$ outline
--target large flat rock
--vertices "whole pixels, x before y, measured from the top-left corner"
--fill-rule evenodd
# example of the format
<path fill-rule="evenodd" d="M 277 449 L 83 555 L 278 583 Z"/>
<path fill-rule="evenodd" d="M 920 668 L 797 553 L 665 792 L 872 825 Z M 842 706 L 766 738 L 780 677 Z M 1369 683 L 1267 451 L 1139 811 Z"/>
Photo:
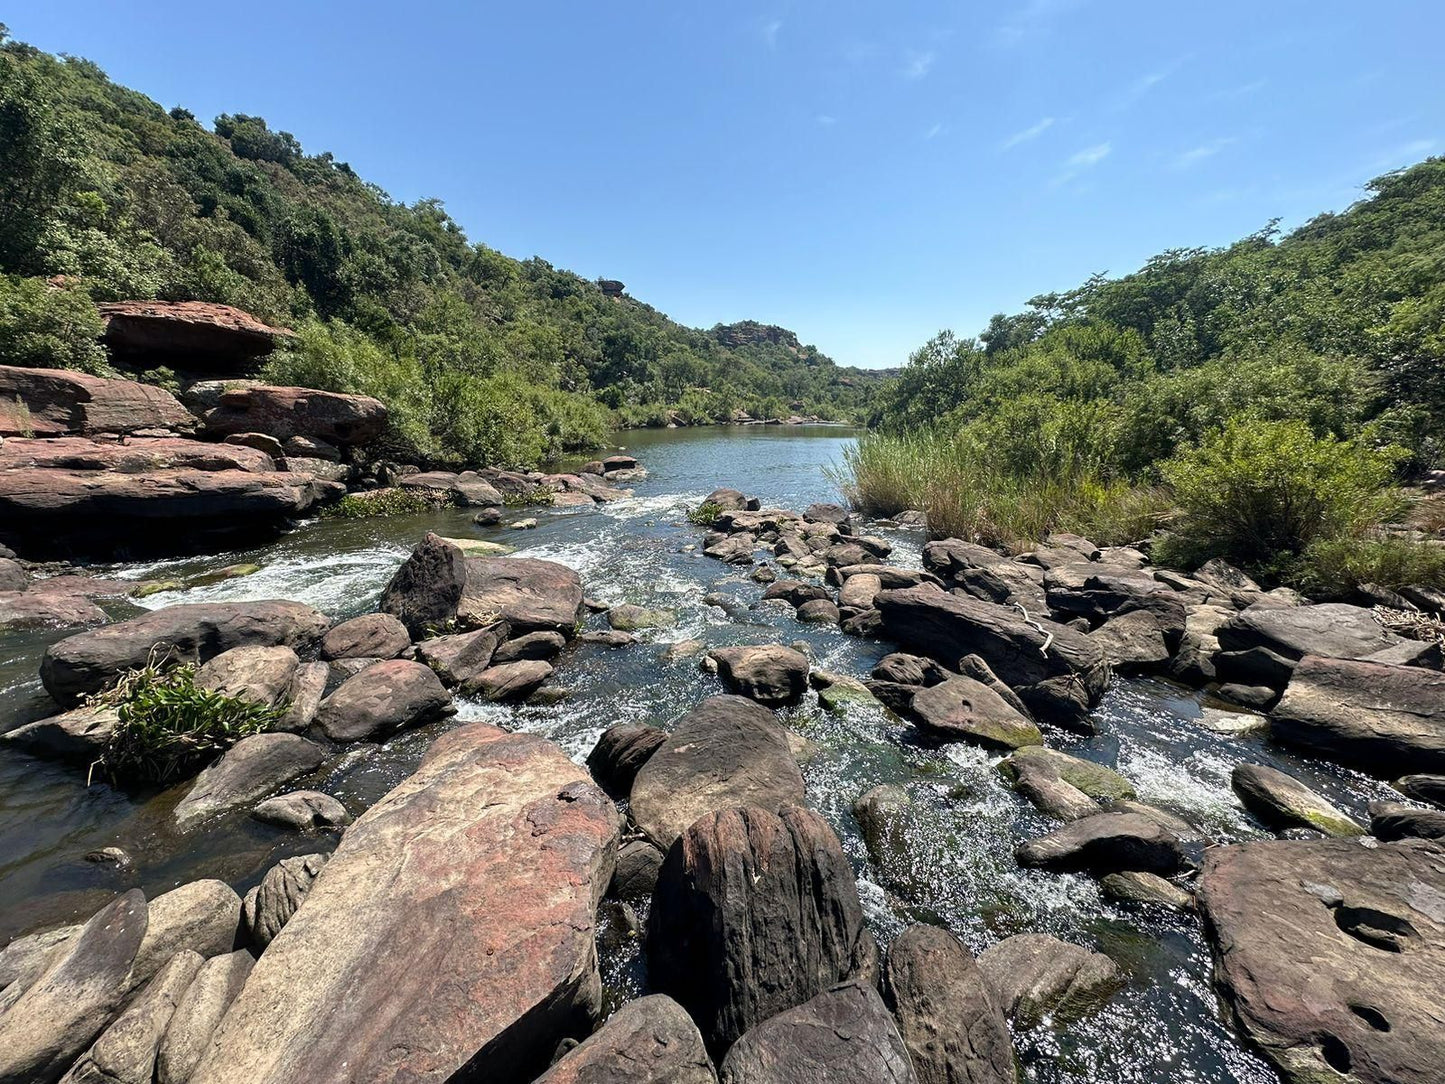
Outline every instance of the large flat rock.
<path fill-rule="evenodd" d="M 613 805 L 557 747 L 537 737 L 473 723 L 450 732 L 433 743 L 417 771 L 350 826 L 299 908 L 275 936 L 218 1028 L 191 1084 L 381 1084 L 394 1081 L 440 1082 L 478 1072 L 498 1084 L 523 1084 L 542 1072 L 562 1036 L 587 1032 L 601 1000 L 595 945 L 596 906 L 612 874 L 620 825 Z"/>
<path fill-rule="evenodd" d="M 381 435 L 386 426 L 387 408 L 378 400 L 367 396 L 336 393 L 296 387 L 261 385 L 228 390 L 221 395 L 218 404 L 204 419 L 205 432 L 219 438 L 240 433 L 263 433 L 284 441 L 292 437 L 308 437 L 342 447 L 367 443 Z"/>
<path fill-rule="evenodd" d="M 1384 629 L 1366 608 L 1341 603 L 1289 607 L 1251 607 L 1217 629 L 1220 652 L 1214 663 L 1222 680 L 1283 688 L 1299 661 L 1308 656 L 1392 664 L 1439 665 L 1442 653 L 1438 644 L 1406 639 Z"/>
<path fill-rule="evenodd" d="M 1244 1032 L 1291 1082 L 1345 1081 L 1354 1084 L 1434 1084 L 1445 1065 L 1445 848 L 1419 840 L 1370 847 L 1349 840 L 1258 842 L 1206 851 L 1198 898 L 1215 956 L 1217 981 Z"/>
<path fill-rule="evenodd" d="M 271 353 L 277 338 L 294 338 L 290 330 L 269 326 L 251 314 L 231 306 L 203 301 L 147 301 L 102 302 L 98 307 L 105 326 L 104 342 L 111 351 L 151 367 L 163 364 L 179 365 L 187 369 L 244 370 L 254 359 Z"/>
<path fill-rule="evenodd" d="M 314 647 L 330 623 L 320 612 L 298 602 L 270 600 L 253 602 L 184 604 L 164 608 L 118 623 L 65 638 L 47 648 L 39 673 L 48 693 L 63 705 L 73 704 L 83 696 L 108 688 L 123 671 L 144 666 L 154 651 L 173 651 L 182 659 L 203 662 L 239 646 L 286 646 L 303 653 Z"/>
<path fill-rule="evenodd" d="M 140 429 L 161 428 L 191 429 L 197 421 L 166 389 L 127 380 L 97 377 L 69 370 L 28 368 L 0 365 L 0 437 L 22 437 L 101 433 L 125 433 Z"/>
<path fill-rule="evenodd" d="M 132 437 L 101 442 L 81 437 L 62 437 L 43 439 L 8 438 L 0 448 L 0 471 L 32 468 L 141 473 L 164 469 L 185 469 L 209 471 L 232 470 L 269 473 L 278 469 L 272 456 L 255 448 L 232 444 L 219 444 L 178 437 Z"/>

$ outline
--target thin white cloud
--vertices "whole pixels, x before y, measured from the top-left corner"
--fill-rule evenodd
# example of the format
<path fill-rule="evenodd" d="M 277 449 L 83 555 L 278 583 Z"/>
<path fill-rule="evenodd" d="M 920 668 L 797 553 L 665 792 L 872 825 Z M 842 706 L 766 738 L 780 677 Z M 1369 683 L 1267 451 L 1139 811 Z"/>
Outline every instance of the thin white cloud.
<path fill-rule="evenodd" d="M 925 78 L 931 71 L 937 59 L 936 54 L 932 51 L 911 51 L 906 54 L 906 61 L 902 73 L 905 78 L 912 80 L 919 80 Z"/>
<path fill-rule="evenodd" d="M 837 119 L 835 116 L 827 114 L 819 114 L 815 119 L 818 124 L 826 127 L 836 125 Z"/>
<path fill-rule="evenodd" d="M 1216 155 L 1237 141 L 1231 137 L 1224 137 L 1215 139 L 1186 150 L 1175 156 L 1171 164 L 1176 169 L 1188 169 Z"/>
<path fill-rule="evenodd" d="M 1246 97 L 1254 94 L 1261 90 L 1268 84 L 1268 80 L 1261 78 L 1236 86 L 1217 91 L 1209 96 L 1210 100 L 1231 100 Z"/>
<path fill-rule="evenodd" d="M 1046 32 L 1057 17 L 1083 5 L 1087 0 L 1030 0 L 999 25 L 994 32 L 994 41 L 998 46 L 1009 47 L 1016 46 L 1028 39 Z"/>
<path fill-rule="evenodd" d="M 1112 152 L 1112 143 L 1107 141 L 1080 150 L 1068 158 L 1064 164 L 1064 169 L 1052 182 L 1053 187 L 1062 186 L 1103 161 Z"/>
<path fill-rule="evenodd" d="M 1015 133 L 1006 139 L 1001 146 L 1001 150 L 1007 151 L 1023 143 L 1036 139 L 1056 123 L 1056 117 L 1043 117 L 1038 123 Z"/>
<path fill-rule="evenodd" d="M 782 19 L 775 18 L 762 22 L 759 26 L 759 32 L 766 47 L 770 49 L 776 49 L 779 34 L 784 26 Z"/>
<path fill-rule="evenodd" d="M 942 123 L 935 123 L 923 133 L 926 140 L 932 140 L 942 133 L 946 129 Z"/>
<path fill-rule="evenodd" d="M 1114 108 L 1119 109 L 1127 108 L 1150 93 L 1157 87 L 1171 77 L 1184 63 L 1187 57 L 1181 57 L 1162 67 L 1149 72 L 1136 79 L 1121 92 L 1114 104 Z"/>

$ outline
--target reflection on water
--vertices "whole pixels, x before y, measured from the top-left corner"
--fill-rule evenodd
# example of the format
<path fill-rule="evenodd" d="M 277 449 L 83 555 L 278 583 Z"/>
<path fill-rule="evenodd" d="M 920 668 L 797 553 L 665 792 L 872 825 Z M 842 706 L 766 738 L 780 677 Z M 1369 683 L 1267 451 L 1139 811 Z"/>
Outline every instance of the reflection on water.
<path fill-rule="evenodd" d="M 793 508 L 838 496 L 819 468 L 838 459 L 850 435 L 840 430 L 761 428 L 632 432 L 619 438 L 651 471 L 629 499 L 593 510 L 526 510 L 540 522 L 534 531 L 476 527 L 460 510 L 404 519 L 314 522 L 265 549 L 128 567 L 124 575 L 175 579 L 246 560 L 263 566 L 254 576 L 144 599 L 149 608 L 197 600 L 287 598 L 306 602 L 340 618 L 369 610 L 396 567 L 424 531 L 492 539 L 577 568 L 591 597 L 666 607 L 678 615 L 675 627 L 643 633 L 639 644 L 621 650 L 580 643 L 567 651 L 553 680 L 571 692 L 559 705 L 510 707 L 463 701 L 457 720 L 483 720 L 549 736 L 580 762 L 605 727 L 627 719 L 668 725 L 719 686 L 692 658 L 664 659 L 667 644 L 696 638 L 709 645 L 805 640 L 822 666 L 863 677 L 889 647 L 793 620 L 788 606 L 759 602 L 761 590 L 741 572 L 699 556 L 699 533 L 684 517 L 711 489 L 726 484 Z M 824 712 L 811 696 L 784 719 L 816 747 L 803 766 L 810 802 L 835 826 L 856 867 L 866 912 L 884 942 L 910 921 L 944 922 L 977 951 L 1012 933 L 1037 929 L 1108 952 L 1130 972 L 1130 986 L 1093 1019 L 1043 1026 L 1018 1037 L 1031 1082 L 1262 1082 L 1277 1079 L 1224 1028 L 1209 980 L 1209 956 L 1195 919 L 1149 912 L 1104 900 L 1092 879 L 1018 869 L 1014 846 L 1051 826 L 1002 782 L 996 756 L 966 745 L 926 748 L 912 742 L 910 728 L 874 708 Z M 220 876 L 244 891 L 277 857 L 330 847 L 332 839 L 289 835 L 237 815 L 178 841 L 167 822 L 178 793 L 126 795 L 99 785 L 87 789 L 77 772 L 0 749 L 0 937 L 89 913 L 119 888 L 140 885 L 151 895 L 198 876 Z M 1050 744 L 1116 767 L 1134 782 L 1142 799 L 1179 813 L 1221 841 L 1259 836 L 1228 787 L 1230 769 L 1244 759 L 1281 766 L 1359 817 L 1383 784 L 1283 753 L 1258 736 L 1229 737 L 1201 724 L 1205 709 L 1197 696 L 1159 681 L 1118 681 L 1098 710 L 1099 736 L 1050 733 Z M 308 782 L 339 796 L 354 812 L 374 801 L 412 770 L 431 739 L 450 722 L 377 744 L 354 747 Z M 855 796 L 880 783 L 902 783 L 912 799 L 908 850 L 871 862 L 848 809 Z M 49 634 L 7 638 L 0 661 L 0 726 L 38 716 L 45 702 L 34 671 Z M 616 996 L 641 989 L 636 951 L 607 953 L 603 967 Z M 137 861 L 129 875 L 83 861 L 87 850 L 123 846 Z M 921 536 L 895 532 L 895 563 L 917 565 Z M 712 592 L 732 599 L 731 614 L 702 600 Z"/>

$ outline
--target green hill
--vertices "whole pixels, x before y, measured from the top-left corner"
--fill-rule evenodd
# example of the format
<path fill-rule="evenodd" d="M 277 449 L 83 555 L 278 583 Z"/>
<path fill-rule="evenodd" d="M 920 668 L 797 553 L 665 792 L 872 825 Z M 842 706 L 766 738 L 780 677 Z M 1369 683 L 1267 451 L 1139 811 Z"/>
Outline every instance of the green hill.
<path fill-rule="evenodd" d="M 296 345 L 270 363 L 269 379 L 376 396 L 392 407 L 394 441 L 417 458 L 491 465 L 532 465 L 560 451 L 594 444 L 611 424 L 703 423 L 728 420 L 737 410 L 761 419 L 803 414 L 848 420 L 866 409 L 877 378 L 867 371 L 841 368 L 788 333 L 757 336 L 686 328 L 626 293 L 620 282 L 586 280 L 536 257 L 519 261 L 468 239 L 436 199 L 400 204 L 328 153 L 307 154 L 294 136 L 244 113 L 217 117 L 210 131 L 184 108 L 170 109 L 117 84 L 87 60 L 53 57 L 16 41 L 0 45 L 0 307 L 0 360 L 16 364 L 104 367 L 89 309 L 95 300 L 194 299 L 231 304 L 299 332 Z M 42 279 L 63 274 L 67 289 L 45 289 Z"/>

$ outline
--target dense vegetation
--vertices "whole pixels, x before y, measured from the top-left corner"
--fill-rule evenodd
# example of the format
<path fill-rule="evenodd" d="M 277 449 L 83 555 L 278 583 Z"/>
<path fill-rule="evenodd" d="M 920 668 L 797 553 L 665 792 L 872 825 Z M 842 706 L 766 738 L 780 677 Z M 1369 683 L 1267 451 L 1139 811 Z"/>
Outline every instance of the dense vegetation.
<path fill-rule="evenodd" d="M 1445 159 L 1432 159 L 1370 182 L 1370 196 L 1342 213 L 1322 215 L 1282 238 L 1274 226 L 1225 248 L 1168 251 L 1120 279 L 1096 276 L 1074 291 L 1035 297 L 1022 314 L 995 317 L 976 340 L 943 332 L 915 353 L 899 379 L 879 391 L 872 420 L 881 432 L 861 443 L 845 482 L 861 506 L 882 513 L 923 506 L 934 531 L 1019 548 L 1060 527 L 1095 533 L 1097 541 L 1131 542 L 1167 526 L 1161 553 L 1180 564 L 1219 554 L 1280 578 L 1318 583 L 1326 569 L 1351 581 L 1436 578 L 1445 562 L 1438 549 L 1413 548 L 1378 529 L 1406 510 L 1392 484 L 1439 464 L 1445 443 Z"/>
<path fill-rule="evenodd" d="M 848 419 L 865 409 L 875 377 L 843 368 L 781 329 L 746 323 L 701 331 L 680 326 L 650 307 L 536 258 L 518 261 L 467 238 L 437 200 L 398 204 L 330 154 L 307 155 L 295 137 L 245 113 L 219 116 L 210 132 L 182 107 L 167 111 L 143 95 L 115 84 L 87 60 L 54 57 L 6 38 L 0 31 L 0 361 L 100 371 L 105 365 L 92 300 L 197 299 L 231 304 L 300 332 L 296 346 L 275 359 L 268 377 L 279 381 L 375 395 L 392 407 L 395 441 L 418 458 L 514 466 L 594 443 L 611 423 L 646 424 L 723 422 L 740 410 L 760 419 L 807 413 Z M 47 288 L 43 279 L 64 274 L 67 289 Z"/>

